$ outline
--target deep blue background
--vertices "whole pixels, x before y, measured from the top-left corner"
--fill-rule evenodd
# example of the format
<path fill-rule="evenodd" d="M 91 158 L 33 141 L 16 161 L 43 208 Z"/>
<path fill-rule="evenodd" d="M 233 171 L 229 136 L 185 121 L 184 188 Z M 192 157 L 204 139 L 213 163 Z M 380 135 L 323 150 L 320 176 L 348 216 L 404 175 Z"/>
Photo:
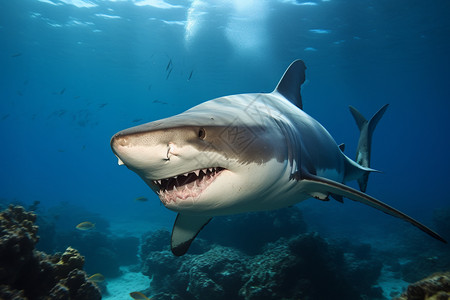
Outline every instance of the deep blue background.
<path fill-rule="evenodd" d="M 301 57 L 307 65 L 307 80 L 302 90 L 305 111 L 321 122 L 339 143 L 346 142 L 346 154 L 353 158 L 359 133 L 347 106 L 352 104 L 368 117 L 386 103 L 391 104 L 373 136 L 372 166 L 384 173 L 371 175 L 368 193 L 428 224 L 435 209 L 450 205 L 448 191 L 450 162 L 449 156 L 450 44 L 450 2 L 446 0 L 425 1 L 387 0 L 380 1 L 340 0 L 301 2 L 297 1 L 174 1 L 168 2 L 146 1 L 52 0 L 0 0 L 0 197 L 5 201 L 31 203 L 38 199 L 45 208 L 67 202 L 103 215 L 111 221 L 136 226 L 170 226 L 175 215 L 160 205 L 158 199 L 136 175 L 124 167 L 119 167 L 109 145 L 110 137 L 119 130 L 175 114 L 206 100 L 229 94 L 248 92 L 271 92 L 290 61 Z M 343 205 L 309 200 L 301 205 L 312 227 L 319 230 L 355 233 L 381 232 L 394 220 L 369 208 L 347 202 Z M 166 67 L 170 59 L 174 68 L 167 79 Z M 150 200 L 144 203 L 133 201 L 138 196 L 146 196 Z"/>

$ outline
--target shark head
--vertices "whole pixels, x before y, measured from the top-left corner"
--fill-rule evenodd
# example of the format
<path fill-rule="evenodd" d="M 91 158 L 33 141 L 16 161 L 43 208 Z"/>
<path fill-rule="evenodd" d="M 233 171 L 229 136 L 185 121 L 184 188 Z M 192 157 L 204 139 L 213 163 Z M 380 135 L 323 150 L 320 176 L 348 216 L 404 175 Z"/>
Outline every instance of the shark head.
<path fill-rule="evenodd" d="M 284 151 L 282 146 L 284 137 L 279 130 L 270 130 L 264 119 L 255 117 L 258 106 L 254 100 L 261 94 L 244 94 L 210 100 L 190 109 L 182 114 L 123 130 L 114 135 L 111 140 L 112 150 L 119 160 L 119 164 L 123 164 L 140 176 L 153 191 L 157 193 L 161 201 L 167 208 L 179 212 L 195 214 L 205 214 L 209 216 L 247 211 L 256 206 L 261 209 L 255 202 L 271 192 L 271 188 L 285 170 Z M 255 108 L 248 107 L 247 103 L 253 103 Z M 263 169 L 271 171 L 261 173 Z"/>

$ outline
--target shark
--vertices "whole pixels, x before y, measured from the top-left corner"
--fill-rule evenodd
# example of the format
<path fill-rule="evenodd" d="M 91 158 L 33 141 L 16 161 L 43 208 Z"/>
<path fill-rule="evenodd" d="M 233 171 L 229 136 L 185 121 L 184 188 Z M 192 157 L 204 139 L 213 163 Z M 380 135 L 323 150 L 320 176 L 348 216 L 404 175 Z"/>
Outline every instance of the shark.
<path fill-rule="evenodd" d="M 349 107 L 360 131 L 356 159 L 353 160 L 344 154 L 344 144 L 338 145 L 328 131 L 316 120 L 303 110 L 301 86 L 305 81 L 306 66 L 302 60 L 294 60 L 287 69 L 273 91 L 269 93 L 250 93 L 225 96 L 204 102 L 180 114 L 120 131 L 111 138 L 111 147 L 120 165 L 124 165 L 137 174 L 157 194 L 163 206 L 177 213 L 171 236 L 171 251 L 176 256 L 184 255 L 198 234 L 211 219 L 216 216 L 277 209 L 294 205 L 309 198 L 327 201 L 332 198 L 340 202 L 345 198 L 362 203 L 410 223 L 439 241 L 447 243 L 439 234 L 404 213 L 365 193 L 369 176 L 375 169 L 370 168 L 371 144 L 374 129 L 388 106 L 383 106 L 369 121 L 355 108 Z M 350 187 L 345 183 L 354 180 L 358 182 L 360 190 Z"/>

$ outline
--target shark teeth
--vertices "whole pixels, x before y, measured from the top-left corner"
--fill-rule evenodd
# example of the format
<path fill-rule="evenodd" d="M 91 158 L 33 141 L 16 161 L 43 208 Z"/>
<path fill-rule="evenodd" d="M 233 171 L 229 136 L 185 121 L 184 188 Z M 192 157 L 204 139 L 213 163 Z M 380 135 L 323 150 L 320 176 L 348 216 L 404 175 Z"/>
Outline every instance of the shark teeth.
<path fill-rule="evenodd" d="M 196 170 L 168 178 L 156 180 L 152 180 L 152 182 L 157 188 L 157 193 L 160 197 L 161 201 L 165 204 L 169 202 L 174 202 L 177 200 L 183 200 L 191 197 L 195 198 L 207 187 L 224 168 L 220 167 L 210 167 Z"/>

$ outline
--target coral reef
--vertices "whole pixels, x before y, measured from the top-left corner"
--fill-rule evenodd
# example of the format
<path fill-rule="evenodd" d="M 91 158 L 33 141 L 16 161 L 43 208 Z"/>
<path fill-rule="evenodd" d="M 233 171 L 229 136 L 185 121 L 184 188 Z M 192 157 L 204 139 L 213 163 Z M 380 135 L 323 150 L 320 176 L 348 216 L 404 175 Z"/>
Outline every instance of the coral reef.
<path fill-rule="evenodd" d="M 381 296 L 381 291 L 372 287 L 376 282 L 382 267 L 381 263 L 373 259 L 368 255 L 364 258 L 355 258 L 359 250 L 345 252 L 339 246 L 330 244 L 316 234 L 302 234 L 289 239 L 284 238 L 265 246 L 260 254 L 252 256 L 246 254 L 234 248 L 215 245 L 209 246 L 204 253 L 196 255 L 190 254 L 180 257 L 175 257 L 167 250 L 147 251 L 142 270 L 144 274 L 152 277 L 151 292 L 156 293 L 152 298 L 156 300 L 167 299 L 243 299 L 247 300 L 260 299 L 360 299 L 364 295 L 373 299 Z M 162 238 L 162 231 L 158 234 Z"/>
<path fill-rule="evenodd" d="M 161 294 L 172 294 L 172 296 L 178 296 L 184 299 L 210 299 L 213 297 L 219 299 L 236 299 L 236 287 L 240 287 L 244 283 L 244 279 L 242 275 L 247 273 L 246 262 L 247 257 L 237 250 L 220 246 L 217 246 L 201 255 L 190 255 L 180 258 L 175 256 L 169 251 L 156 251 L 151 253 L 150 258 L 146 260 L 143 270 L 143 273 L 147 275 L 154 275 L 152 283 L 152 291 Z"/>
<path fill-rule="evenodd" d="M 357 260 L 351 252 L 344 253 L 344 249 L 329 243 L 316 234 L 303 234 L 287 240 L 282 239 L 275 243 L 268 245 L 263 253 L 255 257 L 250 267 L 250 278 L 239 292 L 246 299 L 290 299 L 294 298 L 311 299 L 360 299 L 360 293 L 367 296 L 376 297 L 380 295 L 380 291 L 372 288 L 380 274 L 382 263 L 370 258 Z"/>
<path fill-rule="evenodd" d="M 437 273 L 430 276 L 424 279 L 412 284 L 408 286 L 407 290 L 399 297 L 393 300 L 446 300 L 450 299 L 450 272 L 445 273 Z"/>
<path fill-rule="evenodd" d="M 37 232 L 38 228 L 34 223 L 37 215 L 25 211 L 23 207 L 17 206 L 11 206 L 0 214 L 0 299 L 13 299 L 17 300 L 34 299 L 63 299 L 90 300 L 101 299 L 101 294 L 95 285 L 87 280 L 86 274 L 82 269 L 84 262 L 84 257 L 80 255 L 78 251 L 70 247 L 63 253 L 51 255 L 35 250 L 35 245 L 38 240 Z"/>

